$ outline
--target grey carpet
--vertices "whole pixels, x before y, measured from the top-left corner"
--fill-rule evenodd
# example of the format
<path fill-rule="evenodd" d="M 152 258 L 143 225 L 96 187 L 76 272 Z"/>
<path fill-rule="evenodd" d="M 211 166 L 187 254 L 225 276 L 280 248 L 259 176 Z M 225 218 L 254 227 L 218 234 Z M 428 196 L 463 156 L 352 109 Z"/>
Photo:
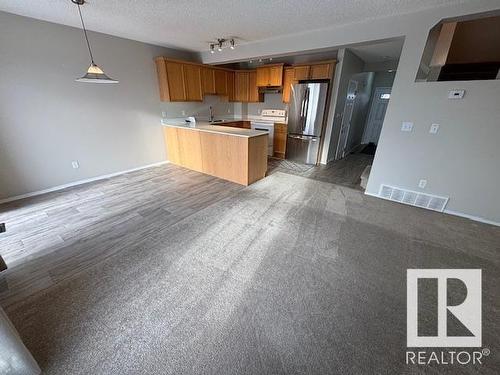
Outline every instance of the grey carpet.
<path fill-rule="evenodd" d="M 406 346 L 406 268 L 483 268 L 483 346 L 491 348 L 492 354 L 482 367 L 451 367 L 426 369 L 426 373 L 499 373 L 500 328 L 498 320 L 500 283 L 499 228 L 371 198 L 351 189 L 279 172 L 169 227 L 152 234 L 147 241 L 124 249 L 104 262 L 9 309 L 8 313 L 26 344 L 47 374 L 385 374 L 424 373 L 422 368 L 404 365 Z"/>

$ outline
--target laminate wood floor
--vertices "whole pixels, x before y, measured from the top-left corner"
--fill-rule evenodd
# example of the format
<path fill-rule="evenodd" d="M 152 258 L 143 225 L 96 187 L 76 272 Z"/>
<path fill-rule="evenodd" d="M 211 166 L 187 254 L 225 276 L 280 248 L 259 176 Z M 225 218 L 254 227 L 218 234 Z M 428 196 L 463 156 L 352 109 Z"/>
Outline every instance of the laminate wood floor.
<path fill-rule="evenodd" d="M 244 187 L 236 184 L 169 164 L 167 164 L 31 198 L 0 205 L 0 222 L 6 222 L 7 232 L 0 235 L 0 253 L 10 268 L 0 276 L 0 302 L 4 307 L 15 303 L 32 294 L 47 288 L 97 264 L 129 246 L 143 241 L 155 233 L 218 201 L 234 194 Z M 365 166 L 371 163 L 373 156 L 354 153 L 343 160 L 324 166 L 310 167 L 276 159 L 269 159 L 268 175 L 279 171 L 308 178 L 355 188 L 359 188 L 359 178 Z"/>
<path fill-rule="evenodd" d="M 7 232 L 0 235 L 0 253 L 10 268 L 0 276 L 0 302 L 4 307 L 13 304 L 27 296 L 51 286 L 99 263 L 128 246 L 139 243 L 155 233 L 218 201 L 234 194 L 244 187 L 233 183 L 172 165 L 167 164 L 31 198 L 0 205 L 0 222 L 6 222 Z"/>

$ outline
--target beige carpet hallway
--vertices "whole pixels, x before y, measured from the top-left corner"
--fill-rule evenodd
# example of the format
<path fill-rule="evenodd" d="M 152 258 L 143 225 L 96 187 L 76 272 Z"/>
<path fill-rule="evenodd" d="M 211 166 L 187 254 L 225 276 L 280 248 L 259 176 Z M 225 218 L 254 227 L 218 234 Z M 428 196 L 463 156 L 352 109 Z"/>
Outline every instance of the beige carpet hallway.
<path fill-rule="evenodd" d="M 219 184 L 219 199 L 202 205 L 167 225 L 152 225 L 163 220 L 161 215 L 149 222 L 145 237 L 128 243 L 116 239 L 92 242 L 96 253 L 106 253 L 99 261 L 30 296 L 8 303 L 7 312 L 45 374 L 389 374 L 419 374 L 423 369 L 405 365 L 406 337 L 406 268 L 481 268 L 483 272 L 483 347 L 500 348 L 500 255 L 500 228 L 368 197 L 356 190 L 295 175 L 276 172 L 252 186 L 242 189 Z M 500 368 L 500 353 L 493 353 L 481 367 L 445 367 L 445 374 L 497 374 Z M 172 165 L 162 169 L 174 179 Z M 144 186 L 142 194 L 158 185 Z M 113 251 L 108 251 L 108 241 L 112 243 Z M 133 223 L 141 228 L 141 219 Z"/>

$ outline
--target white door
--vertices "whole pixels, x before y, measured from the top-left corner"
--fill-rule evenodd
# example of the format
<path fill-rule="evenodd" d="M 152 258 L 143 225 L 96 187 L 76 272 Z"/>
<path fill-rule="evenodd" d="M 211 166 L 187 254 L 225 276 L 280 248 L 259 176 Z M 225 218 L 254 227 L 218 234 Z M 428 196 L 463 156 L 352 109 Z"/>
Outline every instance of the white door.
<path fill-rule="evenodd" d="M 342 159 L 345 155 L 345 150 L 348 138 L 354 106 L 357 92 L 358 82 L 354 80 L 350 80 L 349 82 L 347 94 L 342 118 L 342 122 L 340 132 L 339 140 L 335 159 Z"/>
<path fill-rule="evenodd" d="M 378 144 L 378 141 L 385 116 L 391 93 L 391 88 L 384 87 L 380 87 L 375 89 L 374 95 L 370 109 L 370 110 L 362 140 L 362 143 L 366 144 L 371 143 Z"/>

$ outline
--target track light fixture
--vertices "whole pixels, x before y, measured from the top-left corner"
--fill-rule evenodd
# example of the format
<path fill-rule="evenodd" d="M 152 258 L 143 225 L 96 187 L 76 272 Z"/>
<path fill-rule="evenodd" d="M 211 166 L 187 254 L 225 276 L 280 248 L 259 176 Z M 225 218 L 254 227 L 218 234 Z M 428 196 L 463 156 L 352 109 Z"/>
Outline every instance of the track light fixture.
<path fill-rule="evenodd" d="M 221 38 L 217 38 L 216 42 L 211 42 L 209 43 L 209 47 L 210 53 L 215 53 L 215 48 L 217 48 L 217 51 L 222 52 L 222 50 L 229 47 L 232 50 L 234 50 L 236 46 L 236 43 L 234 38 L 229 39 Z"/>

